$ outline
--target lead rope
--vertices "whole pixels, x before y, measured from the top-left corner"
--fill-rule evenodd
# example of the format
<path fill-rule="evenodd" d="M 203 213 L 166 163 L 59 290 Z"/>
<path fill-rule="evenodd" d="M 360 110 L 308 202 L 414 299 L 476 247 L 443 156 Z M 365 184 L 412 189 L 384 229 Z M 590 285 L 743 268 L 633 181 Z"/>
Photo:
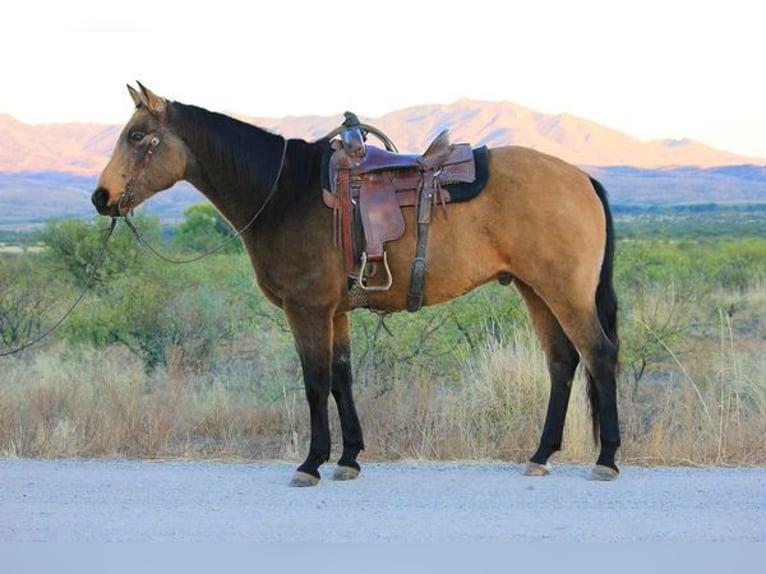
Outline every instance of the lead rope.
<path fill-rule="evenodd" d="M 218 245 L 207 251 L 201 254 L 188 259 L 176 259 L 166 256 L 153 247 L 140 232 L 135 225 L 126 215 L 123 219 L 141 245 L 161 260 L 173 264 L 186 264 L 193 263 L 220 251 L 237 239 L 250 228 L 261 215 L 273 198 L 275 196 L 284 166 L 288 144 L 288 140 L 283 138 L 284 142 L 279 168 L 276 176 L 269 192 L 264 202 L 249 221 L 232 235 Z"/>
<path fill-rule="evenodd" d="M 31 341 L 24 344 L 19 347 L 0 353 L 0 358 L 16 354 L 39 343 L 62 325 L 63 323 L 74 310 L 84 297 L 86 293 L 90 288 L 102 261 L 107 251 L 108 243 L 116 226 L 117 218 L 112 218 L 110 225 L 106 232 L 102 245 L 101 250 L 93 265 L 92 269 L 86 280 L 85 285 L 80 293 L 64 314 L 54 325 Z"/>

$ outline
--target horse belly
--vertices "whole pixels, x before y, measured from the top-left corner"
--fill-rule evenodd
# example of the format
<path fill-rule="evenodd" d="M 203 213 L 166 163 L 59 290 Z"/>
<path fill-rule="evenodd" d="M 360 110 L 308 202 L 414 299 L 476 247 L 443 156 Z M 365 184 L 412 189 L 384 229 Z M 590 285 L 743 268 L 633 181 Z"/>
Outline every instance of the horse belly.
<path fill-rule="evenodd" d="M 498 252 L 492 234 L 483 229 L 482 214 L 486 209 L 478 199 L 470 203 L 447 205 L 446 213 L 441 207 L 434 208 L 427 246 L 427 268 L 423 302 L 425 306 L 436 305 L 460 296 L 479 286 L 495 279 L 500 273 L 507 271 L 502 254 Z M 389 291 L 381 293 L 369 293 L 368 300 L 370 307 L 377 310 L 390 311 L 405 309 L 414 254 L 416 246 L 414 209 L 405 209 L 405 236 L 387 245 L 386 249 L 394 283 Z"/>

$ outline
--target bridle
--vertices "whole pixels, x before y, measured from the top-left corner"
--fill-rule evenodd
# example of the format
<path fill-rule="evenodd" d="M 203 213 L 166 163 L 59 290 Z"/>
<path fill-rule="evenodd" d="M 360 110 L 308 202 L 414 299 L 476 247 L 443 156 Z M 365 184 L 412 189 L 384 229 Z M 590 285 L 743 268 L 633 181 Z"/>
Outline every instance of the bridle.
<path fill-rule="evenodd" d="M 125 189 L 118 200 L 118 212 L 121 212 L 122 208 L 124 202 L 132 200 L 133 196 L 132 189 L 133 186 L 146 169 L 156 148 L 159 146 L 162 140 L 161 136 L 164 131 L 166 123 L 166 112 L 164 109 L 158 116 L 159 128 L 150 140 L 139 162 L 137 169 L 131 176 L 125 185 Z M 129 206 L 128 210 L 133 209 Z"/>

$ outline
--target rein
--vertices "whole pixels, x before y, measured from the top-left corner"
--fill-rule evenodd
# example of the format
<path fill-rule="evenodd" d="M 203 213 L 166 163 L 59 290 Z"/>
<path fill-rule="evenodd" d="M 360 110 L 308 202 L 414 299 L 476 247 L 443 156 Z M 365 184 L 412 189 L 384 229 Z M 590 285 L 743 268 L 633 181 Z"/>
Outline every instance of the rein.
<path fill-rule="evenodd" d="M 191 258 L 182 260 L 171 258 L 161 253 L 148 242 L 128 216 L 124 216 L 124 221 L 135 236 L 139 243 L 161 260 L 173 264 L 186 264 L 196 262 L 220 251 L 237 239 L 251 227 L 261 215 L 276 194 L 285 162 L 288 144 L 288 140 L 283 138 L 284 142 L 280 163 L 277 173 L 269 192 L 264 202 L 248 222 L 231 236 L 207 251 Z M 140 164 L 136 174 L 129 180 L 129 185 L 136 181 L 141 172 L 146 168 L 154 148 L 159 144 L 159 136 L 154 136 Z M 126 191 L 123 196 L 129 193 L 130 188 L 126 184 Z M 152 145 L 156 138 L 157 143 Z"/>
<path fill-rule="evenodd" d="M 116 226 L 117 218 L 112 218 L 109 228 L 106 231 L 101 250 L 95 261 L 92 269 L 86 280 L 84 287 L 78 296 L 58 321 L 54 325 L 31 341 L 24 344 L 17 348 L 4 352 L 0 353 L 0 358 L 16 354 L 39 343 L 45 338 L 58 329 L 74 310 L 84 297 L 86 293 L 91 286 L 94 278 L 106 253 L 109 241 Z"/>

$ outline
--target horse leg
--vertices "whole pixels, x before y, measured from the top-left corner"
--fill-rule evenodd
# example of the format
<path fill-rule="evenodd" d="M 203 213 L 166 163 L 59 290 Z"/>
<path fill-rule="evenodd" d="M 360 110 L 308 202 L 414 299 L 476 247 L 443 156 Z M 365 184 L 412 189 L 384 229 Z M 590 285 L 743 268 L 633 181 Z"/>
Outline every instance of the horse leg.
<path fill-rule="evenodd" d="M 356 459 L 360 451 L 364 449 L 362 428 L 355 407 L 352 390 L 352 375 L 350 355 L 349 321 L 346 313 L 335 316 L 333 323 L 333 341 L 332 380 L 331 391 L 337 406 L 341 425 L 343 441 L 343 452 L 333 476 L 334 480 L 347 480 L 357 478 L 361 469 Z"/>
<path fill-rule="evenodd" d="M 546 465 L 550 456 L 561 448 L 564 427 L 573 378 L 579 361 L 579 354 L 544 301 L 527 285 L 517 280 L 516 285 L 526 304 L 531 321 L 546 356 L 550 377 L 551 387 L 547 411 L 543 430 L 538 448 L 531 458 L 523 473 L 528 476 L 543 476 L 550 473 Z"/>
<path fill-rule="evenodd" d="M 302 367 L 305 390 L 310 412 L 311 434 L 309 453 L 306 459 L 298 468 L 290 484 L 292 486 L 315 486 L 320 480 L 319 467 L 329 459 L 331 445 L 328 414 L 328 401 L 331 387 L 332 365 L 332 321 L 325 309 L 308 309 L 301 307 L 298 313 L 286 306 L 285 313 L 291 326 Z"/>
<path fill-rule="evenodd" d="M 559 310 L 556 315 L 565 331 L 576 347 L 586 368 L 588 383 L 588 393 L 593 421 L 594 437 L 598 437 L 600 444 L 600 453 L 592 473 L 593 480 L 612 480 L 620 474 L 615 462 L 615 456 L 620 444 L 616 389 L 616 378 L 618 351 L 617 346 L 606 333 L 600 322 L 595 309 L 578 311 L 575 307 Z"/>
<path fill-rule="evenodd" d="M 616 376 L 617 352 L 615 347 L 609 339 L 604 335 L 597 345 L 592 357 L 586 359 L 589 396 L 592 410 L 598 415 L 594 417 L 594 437 L 598 428 L 600 447 L 600 452 L 591 476 L 592 480 L 612 480 L 620 474 L 615 462 L 616 453 L 620 445 L 620 435 L 618 417 L 616 390 Z"/>

